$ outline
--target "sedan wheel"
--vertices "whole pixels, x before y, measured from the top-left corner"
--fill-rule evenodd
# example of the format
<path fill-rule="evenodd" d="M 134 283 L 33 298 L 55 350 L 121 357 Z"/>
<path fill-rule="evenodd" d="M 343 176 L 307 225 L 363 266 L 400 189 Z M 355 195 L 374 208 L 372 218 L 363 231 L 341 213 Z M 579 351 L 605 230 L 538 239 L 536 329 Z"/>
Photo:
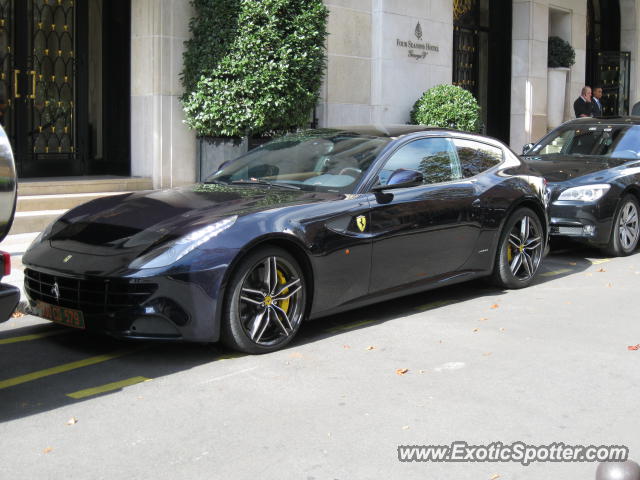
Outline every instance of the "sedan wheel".
<path fill-rule="evenodd" d="M 230 285 L 231 294 L 226 305 L 227 318 L 223 326 L 223 340 L 232 348 L 249 353 L 265 353 L 277 350 L 290 342 L 298 331 L 305 312 L 305 283 L 302 271 L 296 260 L 285 251 L 277 248 L 269 248 L 253 253 L 243 260 L 236 270 Z"/>
<path fill-rule="evenodd" d="M 533 280 L 539 268 L 544 253 L 544 231 L 537 215 L 531 210 L 526 207 L 515 212 L 508 220 L 502 233 L 496 259 L 496 264 L 494 268 L 494 283 L 504 288 L 522 288 L 528 286 Z"/>
<path fill-rule="evenodd" d="M 632 196 L 627 194 L 621 201 L 615 215 L 609 244 L 605 250 L 607 254 L 615 256 L 625 256 L 630 254 L 636 249 L 640 235 L 640 227 L 638 222 L 639 212 L 640 209 L 637 200 Z"/>

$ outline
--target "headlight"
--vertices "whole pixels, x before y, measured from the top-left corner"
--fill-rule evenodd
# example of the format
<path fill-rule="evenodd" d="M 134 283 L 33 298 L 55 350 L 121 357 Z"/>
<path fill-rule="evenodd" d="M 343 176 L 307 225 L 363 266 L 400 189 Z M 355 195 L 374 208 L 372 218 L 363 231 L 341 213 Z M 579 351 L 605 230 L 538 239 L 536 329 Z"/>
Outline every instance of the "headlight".
<path fill-rule="evenodd" d="M 598 184 L 596 185 L 590 185 L 570 188 L 562 192 L 558 198 L 558 200 L 578 201 L 587 202 L 595 202 L 604 196 L 610 190 L 610 185 L 606 184 Z"/>
<path fill-rule="evenodd" d="M 178 261 L 192 251 L 219 234 L 234 224 L 238 216 L 233 216 L 219 221 L 213 224 L 207 226 L 166 244 L 136 259 L 130 264 L 130 268 L 141 269 L 156 268 L 168 266 Z"/>

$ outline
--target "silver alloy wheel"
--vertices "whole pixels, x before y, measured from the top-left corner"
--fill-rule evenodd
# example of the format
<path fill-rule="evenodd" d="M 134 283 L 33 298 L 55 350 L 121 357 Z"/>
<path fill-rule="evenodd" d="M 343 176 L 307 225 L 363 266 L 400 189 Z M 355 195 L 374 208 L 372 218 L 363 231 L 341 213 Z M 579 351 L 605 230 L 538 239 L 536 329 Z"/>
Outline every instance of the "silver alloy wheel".
<path fill-rule="evenodd" d="M 268 346 L 276 345 L 295 333 L 304 313 L 304 290 L 300 272 L 286 260 L 280 257 L 270 256 L 254 266 L 243 278 L 237 307 L 242 327 L 249 339 L 257 345 Z"/>
<path fill-rule="evenodd" d="M 510 269 L 515 278 L 522 280 L 527 280 L 534 276 L 542 259 L 543 249 L 542 232 L 538 231 L 537 222 L 532 222 L 530 216 L 524 215 L 514 226 L 509 234 L 509 239 L 507 245 L 507 257 Z"/>
<path fill-rule="evenodd" d="M 633 202 L 628 202 L 623 207 L 619 218 L 618 229 L 620 244 L 624 250 L 630 250 L 637 244 L 639 231 L 638 218 L 638 212 L 636 206 Z"/>

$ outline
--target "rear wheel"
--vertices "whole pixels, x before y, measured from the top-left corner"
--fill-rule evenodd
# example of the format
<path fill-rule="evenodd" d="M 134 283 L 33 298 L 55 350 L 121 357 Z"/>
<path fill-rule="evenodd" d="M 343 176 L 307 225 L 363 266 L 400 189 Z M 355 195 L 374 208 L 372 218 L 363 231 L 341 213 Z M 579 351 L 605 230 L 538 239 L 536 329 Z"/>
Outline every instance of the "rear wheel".
<path fill-rule="evenodd" d="M 539 218 L 535 212 L 528 208 L 522 208 L 515 211 L 507 221 L 501 235 L 498 250 L 496 256 L 493 277 L 493 282 L 500 287 L 514 289 L 526 287 L 532 282 L 539 268 L 544 252 L 544 231 Z"/>
<path fill-rule="evenodd" d="M 614 216 L 614 220 L 609 242 L 607 246 L 604 250 L 606 254 L 613 256 L 625 256 L 629 255 L 636 249 L 640 235 L 640 229 L 638 221 L 640 208 L 637 200 L 631 195 L 627 195 L 622 198 Z"/>
<path fill-rule="evenodd" d="M 297 333 L 305 313 L 306 301 L 306 286 L 303 273 L 297 261 L 283 249 L 270 247 L 252 253 L 242 260 L 232 276 L 225 306 L 225 318 L 223 322 L 222 338 L 224 343 L 234 349 L 253 354 L 266 353 L 280 349 L 289 343 Z"/>

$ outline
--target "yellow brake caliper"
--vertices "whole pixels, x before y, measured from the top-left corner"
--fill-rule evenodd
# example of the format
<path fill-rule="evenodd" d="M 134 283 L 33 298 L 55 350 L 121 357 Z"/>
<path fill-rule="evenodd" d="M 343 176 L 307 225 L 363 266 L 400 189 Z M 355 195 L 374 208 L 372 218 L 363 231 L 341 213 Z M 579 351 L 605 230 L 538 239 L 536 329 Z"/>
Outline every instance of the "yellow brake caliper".
<path fill-rule="evenodd" d="M 510 264 L 513 258 L 513 253 L 511 244 L 509 242 L 507 252 L 508 263 Z"/>
<path fill-rule="evenodd" d="M 286 313 L 288 313 L 289 303 L 290 305 L 290 300 L 288 297 L 286 300 L 282 300 L 279 305 L 282 310 Z M 281 285 L 285 285 L 286 284 L 286 280 L 283 274 L 280 270 L 277 270 L 278 281 Z M 289 292 L 288 288 L 281 292 L 281 295 L 285 295 Z"/>

